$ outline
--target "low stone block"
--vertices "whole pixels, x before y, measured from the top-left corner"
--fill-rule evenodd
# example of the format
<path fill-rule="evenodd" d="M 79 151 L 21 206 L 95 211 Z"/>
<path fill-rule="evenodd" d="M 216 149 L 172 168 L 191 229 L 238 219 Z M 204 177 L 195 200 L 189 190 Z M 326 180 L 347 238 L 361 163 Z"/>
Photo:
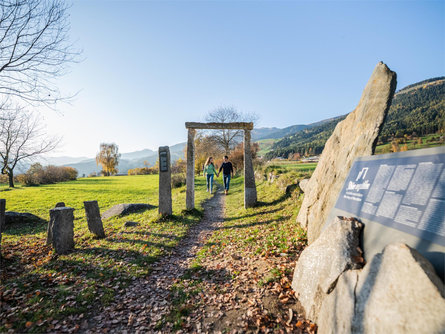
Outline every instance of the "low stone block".
<path fill-rule="evenodd" d="M 296 265 L 292 283 L 292 288 L 294 289 L 299 300 L 306 313 L 306 317 L 317 323 L 318 314 L 324 299 L 334 288 L 340 275 L 346 270 L 351 269 L 359 269 L 363 264 L 363 260 L 361 251 L 359 247 L 359 238 L 362 227 L 362 223 L 354 219 L 340 217 L 336 217 L 325 229 L 317 240 L 303 251 Z"/>
<path fill-rule="evenodd" d="M 50 210 L 50 221 L 52 224 L 50 229 L 51 233 L 52 244 L 57 254 L 59 255 L 68 253 L 74 249 L 74 215 L 73 213 L 74 209 L 69 207 L 63 207 L 59 208 L 55 208 Z"/>
<path fill-rule="evenodd" d="M 100 214 L 99 206 L 97 201 L 84 201 L 84 204 L 87 221 L 89 231 L 99 238 L 104 238 L 105 236 L 103 225 Z"/>
<path fill-rule="evenodd" d="M 299 186 L 301 190 L 305 193 L 308 191 L 307 185 L 308 185 L 310 179 L 303 179 L 299 181 Z"/>
<path fill-rule="evenodd" d="M 155 207 L 149 204 L 140 203 L 136 203 L 134 204 L 118 204 L 112 207 L 106 211 L 102 214 L 102 219 L 106 219 L 117 216 L 123 216 L 132 213 L 150 209 L 154 208 Z"/>
<path fill-rule="evenodd" d="M 65 207 L 65 203 L 63 202 L 60 202 L 56 203 L 55 207 L 57 208 L 58 207 Z"/>

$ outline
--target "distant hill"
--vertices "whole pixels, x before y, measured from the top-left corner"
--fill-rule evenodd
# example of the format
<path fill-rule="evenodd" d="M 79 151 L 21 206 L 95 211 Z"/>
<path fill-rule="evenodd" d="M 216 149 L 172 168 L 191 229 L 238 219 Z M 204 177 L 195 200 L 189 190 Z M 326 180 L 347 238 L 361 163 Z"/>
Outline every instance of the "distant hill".
<path fill-rule="evenodd" d="M 405 87 L 397 92 L 394 97 L 389 111 L 380 135 L 378 139 L 379 143 L 386 143 L 394 137 L 402 137 L 405 135 L 413 135 L 422 136 L 427 134 L 434 133 L 441 129 L 445 129 L 445 77 L 439 77 L 422 81 Z M 346 115 L 336 118 L 322 121 L 320 125 L 307 128 L 285 137 L 274 143 L 265 157 L 269 159 L 276 157 L 282 157 L 287 158 L 290 153 L 310 154 L 315 155 L 321 153 L 325 143 L 332 133 L 337 123 L 346 117 Z"/>
<path fill-rule="evenodd" d="M 158 158 L 158 152 L 148 149 L 126 153 L 122 153 L 121 156 L 118 167 L 119 173 L 127 173 L 129 169 L 140 167 L 144 167 L 144 162 L 147 162 L 151 167 L 155 164 Z M 59 165 L 74 167 L 78 172 L 78 176 L 87 176 L 92 173 L 100 174 L 101 167 L 96 165 L 95 158 L 84 158 L 82 161 L 78 161 L 71 163 L 70 162 L 58 164 L 54 158 L 50 164 Z M 172 162 L 184 157 L 184 149 L 187 143 L 180 143 L 170 147 L 171 157 Z M 42 164 L 49 164 L 43 161 Z M 63 158 L 69 158 L 68 156 Z"/>

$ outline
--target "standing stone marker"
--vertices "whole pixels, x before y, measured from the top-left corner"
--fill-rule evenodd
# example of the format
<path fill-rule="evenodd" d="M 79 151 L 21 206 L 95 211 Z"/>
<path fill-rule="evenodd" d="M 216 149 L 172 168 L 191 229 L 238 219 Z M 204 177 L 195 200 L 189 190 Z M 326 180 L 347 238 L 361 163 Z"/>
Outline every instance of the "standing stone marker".
<path fill-rule="evenodd" d="M 363 242 L 365 258 L 369 262 L 374 255 L 381 252 L 389 244 L 396 242 L 402 242 L 415 249 L 433 264 L 438 275 L 444 280 L 445 274 L 445 147 L 434 148 L 387 154 L 358 158 L 354 163 L 346 180 L 328 220 L 336 216 L 355 216 L 365 223 Z"/>
<path fill-rule="evenodd" d="M 162 215 L 172 215 L 172 208 L 171 185 L 171 176 L 170 155 L 169 146 L 159 147 L 158 153 L 159 155 L 159 213 Z"/>
<path fill-rule="evenodd" d="M 253 207 L 257 202 L 257 193 L 256 188 L 254 171 L 253 166 L 251 148 L 251 135 L 250 130 L 245 129 L 244 132 L 244 183 L 245 187 L 244 192 L 245 190 L 244 202 L 245 208 Z"/>
<path fill-rule="evenodd" d="M 195 128 L 188 128 L 187 154 L 187 159 L 186 182 L 186 209 L 191 210 L 195 208 L 194 201 L 194 186 L 195 164 L 195 155 L 194 151 L 195 147 L 194 140 L 196 132 Z"/>
<path fill-rule="evenodd" d="M 105 233 L 104 231 L 99 208 L 98 203 L 97 201 L 84 201 L 84 204 L 85 210 L 88 226 L 89 231 L 99 238 L 103 238 L 105 237 Z"/>
<path fill-rule="evenodd" d="M 51 226 L 48 231 L 51 232 L 51 237 L 48 233 L 48 239 L 50 239 L 53 246 L 58 255 L 65 254 L 69 252 L 74 249 L 74 222 L 73 224 L 74 219 L 73 208 L 67 207 L 62 207 L 58 208 L 50 209 L 50 220 Z"/>
<path fill-rule="evenodd" d="M 58 202 L 57 204 L 56 202 L 55 208 L 61 207 L 65 207 L 66 206 L 64 202 Z"/>
<path fill-rule="evenodd" d="M 363 92 L 358 105 L 342 122 L 338 123 L 333 133 L 326 144 L 318 164 L 307 186 L 307 190 L 297 220 L 308 232 L 308 239 L 309 245 L 317 239 L 328 216 L 335 203 L 338 194 L 353 162 L 357 157 L 370 155 L 374 153 L 377 138 L 382 126 L 393 97 L 396 86 L 396 73 L 391 71 L 384 63 L 380 62 L 375 68 Z"/>
<path fill-rule="evenodd" d="M 1 245 L 2 237 L 2 233 L 5 227 L 6 222 L 5 221 L 5 216 L 6 200 L 4 199 L 0 199 L 0 247 Z"/>

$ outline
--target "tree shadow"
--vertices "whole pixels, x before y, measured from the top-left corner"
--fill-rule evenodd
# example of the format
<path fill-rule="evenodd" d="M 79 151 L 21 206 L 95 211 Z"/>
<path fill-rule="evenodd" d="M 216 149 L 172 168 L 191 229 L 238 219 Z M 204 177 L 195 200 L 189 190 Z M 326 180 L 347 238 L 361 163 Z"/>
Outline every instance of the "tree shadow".
<path fill-rule="evenodd" d="M 255 206 L 256 207 L 273 206 L 283 202 L 284 201 L 290 197 L 291 197 L 291 193 L 289 192 L 290 193 L 285 193 L 278 198 L 272 201 L 268 202 L 258 201 Z"/>
<path fill-rule="evenodd" d="M 224 219 L 224 221 L 229 221 L 238 220 L 242 219 L 256 216 L 265 214 L 274 213 L 280 211 L 280 210 L 281 209 L 278 208 L 274 209 L 266 211 L 256 213 L 248 214 L 242 216 L 227 218 Z"/>
<path fill-rule="evenodd" d="M 118 243 L 124 243 L 137 244 L 141 244 L 153 247 L 167 249 L 172 249 L 175 247 L 160 243 L 156 243 L 144 240 L 132 239 L 128 239 L 124 238 L 120 239 L 111 238 L 107 238 L 106 240 L 111 242 Z"/>
<path fill-rule="evenodd" d="M 134 234 L 146 236 L 151 236 L 158 237 L 175 240 L 180 240 L 181 238 L 177 236 L 168 234 L 157 233 L 149 232 L 142 232 L 136 231 L 132 232 L 122 231 L 124 232 L 119 232 L 119 234 Z"/>
<path fill-rule="evenodd" d="M 257 222 L 245 224 L 236 225 L 232 226 L 224 226 L 216 228 L 218 230 L 231 229 L 235 229 L 244 228 L 262 225 L 267 225 L 269 224 L 279 222 L 287 219 L 290 217 L 280 217 L 282 218 L 268 220 L 263 222 Z"/>

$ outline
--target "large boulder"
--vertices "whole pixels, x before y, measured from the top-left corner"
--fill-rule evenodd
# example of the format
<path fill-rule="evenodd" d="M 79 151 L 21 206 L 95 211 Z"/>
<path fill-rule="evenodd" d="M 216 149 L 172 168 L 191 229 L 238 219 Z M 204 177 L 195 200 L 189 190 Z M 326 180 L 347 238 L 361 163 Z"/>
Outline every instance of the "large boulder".
<path fill-rule="evenodd" d="M 349 269 L 356 269 L 361 267 L 363 263 L 362 253 L 359 247 L 359 240 L 362 227 L 362 223 L 354 219 L 336 217 L 326 228 L 317 240 L 303 251 L 296 265 L 293 278 L 292 285 L 298 299 L 305 310 L 306 317 L 316 322 L 317 320 L 319 311 L 324 299 L 334 288 L 340 275 L 345 271 Z"/>
<path fill-rule="evenodd" d="M 432 265 L 415 250 L 404 244 L 391 244 L 386 247 L 382 253 L 375 255 L 371 261 L 361 270 L 346 271 L 339 279 L 335 289 L 324 301 L 320 311 L 318 319 L 319 333 L 416 333 L 445 333 L 445 312 L 444 285 L 436 274 Z"/>
<path fill-rule="evenodd" d="M 107 219 L 116 216 L 122 216 L 133 213 L 137 212 L 154 208 L 154 206 L 147 204 L 139 203 L 135 203 L 137 204 L 119 204 L 112 207 L 103 213 L 101 218 L 103 219 Z"/>
<path fill-rule="evenodd" d="M 391 71 L 386 65 L 380 62 L 375 68 L 363 92 L 358 105 L 343 121 L 338 124 L 326 144 L 317 166 L 306 188 L 305 196 L 297 220 L 308 232 L 308 240 L 309 244 L 315 241 L 318 237 L 330 211 L 333 207 L 339 192 L 348 174 L 350 168 L 355 158 L 362 156 L 373 155 L 376 141 L 391 103 L 396 86 L 396 73 Z"/>

